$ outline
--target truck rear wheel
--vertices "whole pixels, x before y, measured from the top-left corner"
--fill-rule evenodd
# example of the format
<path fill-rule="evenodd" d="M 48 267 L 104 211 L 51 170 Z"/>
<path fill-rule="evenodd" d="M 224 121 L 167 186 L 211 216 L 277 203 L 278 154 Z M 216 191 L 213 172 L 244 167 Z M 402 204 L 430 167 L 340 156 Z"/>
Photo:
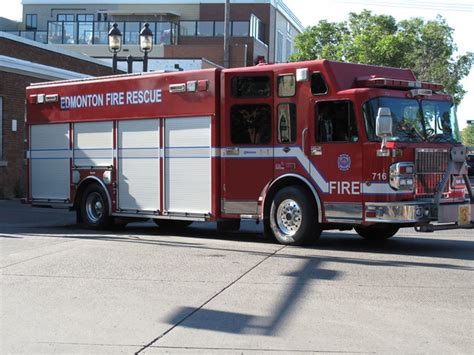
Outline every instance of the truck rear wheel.
<path fill-rule="evenodd" d="M 109 214 L 109 205 L 105 191 L 97 184 L 94 183 L 87 186 L 82 196 L 80 207 L 80 211 L 82 219 L 86 226 L 92 228 L 108 228 L 113 224 L 113 220 Z"/>
<path fill-rule="evenodd" d="M 376 240 L 384 240 L 390 238 L 395 235 L 399 231 L 399 227 L 388 224 L 377 224 L 369 226 L 359 226 L 354 228 L 357 233 L 362 237 L 366 239 L 375 241 Z"/>
<path fill-rule="evenodd" d="M 300 245 L 307 244 L 318 239 L 321 233 L 321 228 L 317 221 L 316 206 L 313 199 L 299 186 L 291 186 L 284 188 L 276 193 L 271 205 L 269 218 L 270 228 L 274 236 L 281 244 L 288 245 Z"/>

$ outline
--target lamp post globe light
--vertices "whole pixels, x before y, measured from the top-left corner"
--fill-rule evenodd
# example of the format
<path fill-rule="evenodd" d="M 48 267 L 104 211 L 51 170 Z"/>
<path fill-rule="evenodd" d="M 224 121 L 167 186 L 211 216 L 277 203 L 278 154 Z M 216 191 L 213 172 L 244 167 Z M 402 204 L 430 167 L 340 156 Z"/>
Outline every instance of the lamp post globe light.
<path fill-rule="evenodd" d="M 153 47 L 153 32 L 150 30 L 148 22 L 147 24 L 146 22 L 140 32 L 140 50 L 144 53 L 143 64 L 143 71 L 146 72 L 148 71 L 148 53 L 152 51 Z"/>
<path fill-rule="evenodd" d="M 113 73 L 117 73 L 117 61 L 126 61 L 128 64 L 128 73 L 131 73 L 133 70 L 133 61 L 143 61 L 143 71 L 146 72 L 148 71 L 148 53 L 152 51 L 153 47 L 153 32 L 150 30 L 148 22 L 147 24 L 146 22 L 140 32 L 140 44 L 139 48 L 142 53 L 144 53 L 144 58 L 135 58 L 130 55 L 125 58 L 118 58 L 117 53 L 121 51 L 122 47 L 122 35 L 118 27 L 117 23 L 114 23 L 108 34 L 108 38 L 109 50 L 113 55 L 113 61 L 112 65 Z"/>
<path fill-rule="evenodd" d="M 109 50 L 109 51 L 113 53 L 113 73 L 116 73 L 117 69 L 117 53 L 121 50 L 122 46 L 122 35 L 118 27 L 117 23 L 114 23 L 108 34 Z"/>

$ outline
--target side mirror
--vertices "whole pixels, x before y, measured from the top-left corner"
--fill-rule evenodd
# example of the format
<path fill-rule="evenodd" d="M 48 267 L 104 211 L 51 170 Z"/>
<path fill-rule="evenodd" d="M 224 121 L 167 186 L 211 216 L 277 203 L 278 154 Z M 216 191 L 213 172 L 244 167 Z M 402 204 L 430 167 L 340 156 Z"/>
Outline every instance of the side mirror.
<path fill-rule="evenodd" d="M 392 136 L 393 132 L 393 126 L 391 113 L 390 108 L 386 107 L 380 107 L 376 118 L 376 135 L 381 138 L 384 139 L 384 138 Z"/>

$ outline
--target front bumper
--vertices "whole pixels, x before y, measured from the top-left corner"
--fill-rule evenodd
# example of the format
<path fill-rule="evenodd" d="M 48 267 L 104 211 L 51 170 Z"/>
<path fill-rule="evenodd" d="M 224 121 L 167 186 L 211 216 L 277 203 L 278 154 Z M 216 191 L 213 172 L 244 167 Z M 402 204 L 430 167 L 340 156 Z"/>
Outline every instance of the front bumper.
<path fill-rule="evenodd" d="M 365 221 L 372 223 L 386 223 L 409 224 L 426 224 L 431 222 L 442 223 L 454 223 L 460 227 L 464 226 L 468 227 L 474 225 L 474 204 L 467 200 L 452 202 L 443 202 L 438 205 L 431 202 L 417 201 L 386 203 L 366 203 L 365 210 L 366 216 Z"/>

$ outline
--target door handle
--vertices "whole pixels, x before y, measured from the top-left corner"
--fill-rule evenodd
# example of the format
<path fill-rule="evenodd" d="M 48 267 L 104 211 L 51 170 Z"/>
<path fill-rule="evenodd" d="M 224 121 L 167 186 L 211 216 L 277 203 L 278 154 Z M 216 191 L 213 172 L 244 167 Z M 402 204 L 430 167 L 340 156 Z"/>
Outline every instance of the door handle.
<path fill-rule="evenodd" d="M 291 148 L 287 147 L 284 147 L 283 150 L 286 154 L 287 153 L 291 151 Z"/>
<path fill-rule="evenodd" d="M 308 132 L 308 128 L 304 128 L 302 131 L 302 149 L 305 155 L 308 155 L 306 144 L 306 136 Z"/>

